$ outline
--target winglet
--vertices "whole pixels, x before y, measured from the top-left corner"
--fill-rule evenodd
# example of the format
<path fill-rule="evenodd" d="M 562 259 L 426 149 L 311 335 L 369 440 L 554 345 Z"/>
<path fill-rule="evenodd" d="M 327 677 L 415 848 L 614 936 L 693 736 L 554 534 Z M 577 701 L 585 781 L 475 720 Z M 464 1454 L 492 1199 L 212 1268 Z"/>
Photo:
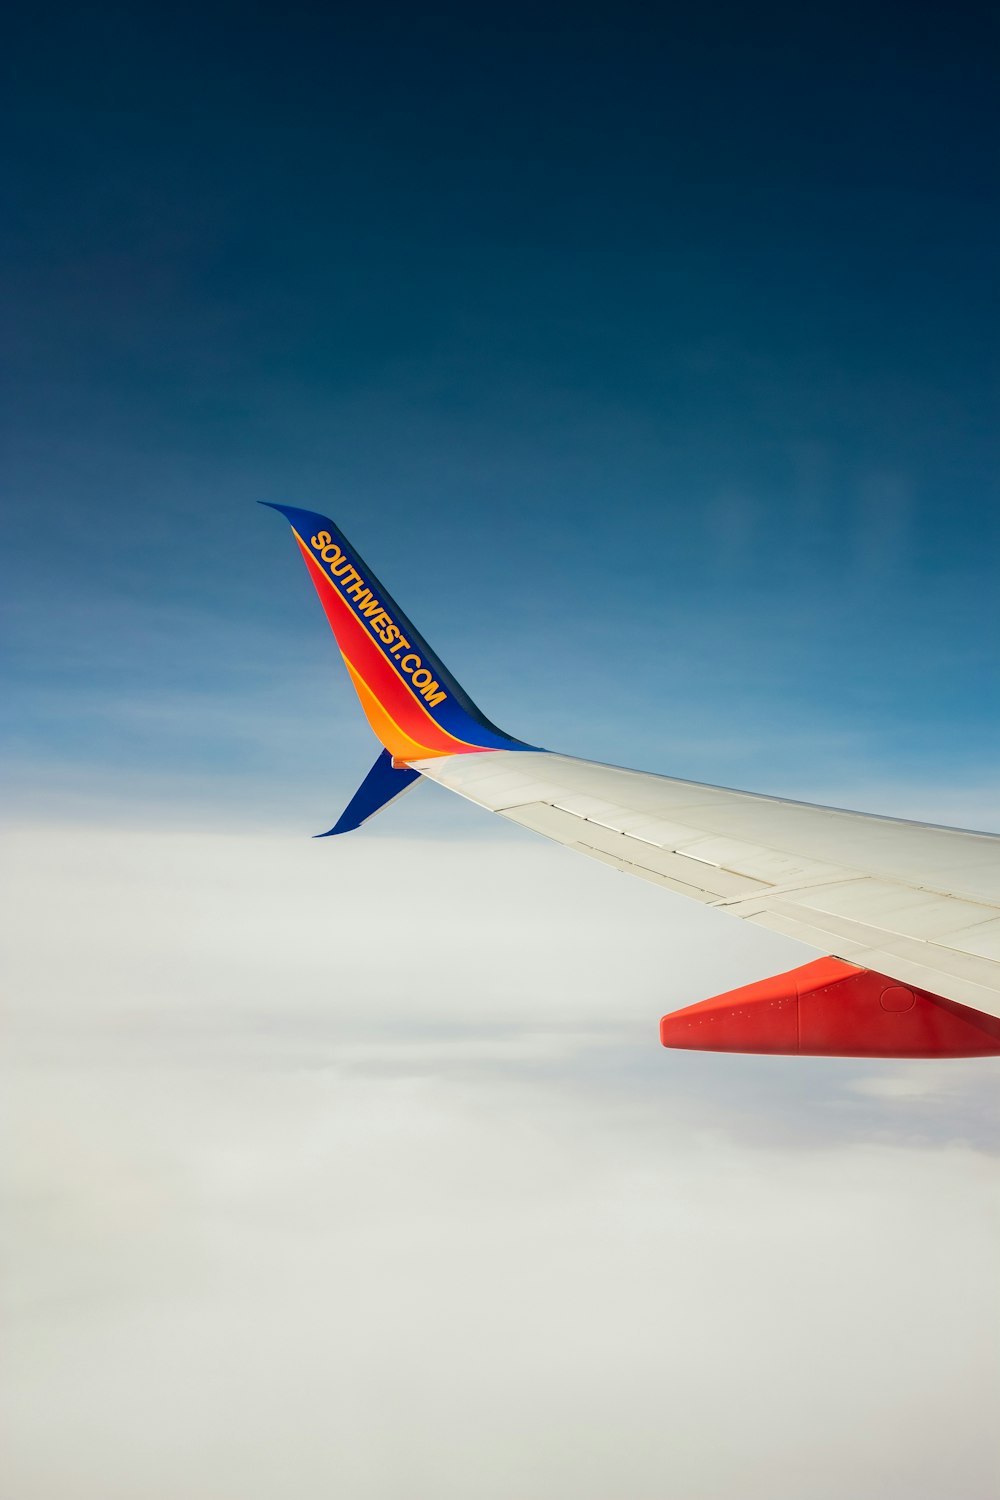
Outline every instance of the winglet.
<path fill-rule="evenodd" d="M 533 748 L 503 733 L 482 714 L 333 522 L 317 513 L 262 501 L 289 521 L 371 727 L 392 758 L 406 761 L 492 750 L 521 750 Z"/>
<path fill-rule="evenodd" d="M 410 789 L 419 778 L 420 773 L 407 766 L 397 768 L 389 751 L 383 749 L 352 799 L 335 825 L 328 832 L 314 836 L 322 838 L 353 831 Z"/>

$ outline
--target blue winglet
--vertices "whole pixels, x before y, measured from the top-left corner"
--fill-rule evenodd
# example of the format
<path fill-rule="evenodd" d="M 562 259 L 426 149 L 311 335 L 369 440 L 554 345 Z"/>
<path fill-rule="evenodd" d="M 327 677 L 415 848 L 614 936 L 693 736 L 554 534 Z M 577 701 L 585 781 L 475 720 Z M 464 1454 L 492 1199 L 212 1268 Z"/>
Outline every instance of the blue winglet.
<path fill-rule="evenodd" d="M 389 750 L 383 749 L 356 793 L 335 825 L 328 831 L 315 837 L 327 837 L 351 831 L 359 827 L 370 818 L 409 789 L 421 774 L 409 767 L 395 768 Z"/>

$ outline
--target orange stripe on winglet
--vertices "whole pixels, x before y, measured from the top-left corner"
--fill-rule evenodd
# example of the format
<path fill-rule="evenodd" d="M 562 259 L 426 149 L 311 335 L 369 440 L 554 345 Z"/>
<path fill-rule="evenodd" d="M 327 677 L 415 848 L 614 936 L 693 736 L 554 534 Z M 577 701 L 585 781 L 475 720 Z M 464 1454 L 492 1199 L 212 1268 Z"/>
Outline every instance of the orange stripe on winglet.
<path fill-rule="evenodd" d="M 405 733 L 393 720 L 345 655 L 344 660 L 364 712 L 376 736 L 395 759 L 407 760 L 432 758 L 453 753 L 446 750 L 434 749 L 421 745 Z"/>

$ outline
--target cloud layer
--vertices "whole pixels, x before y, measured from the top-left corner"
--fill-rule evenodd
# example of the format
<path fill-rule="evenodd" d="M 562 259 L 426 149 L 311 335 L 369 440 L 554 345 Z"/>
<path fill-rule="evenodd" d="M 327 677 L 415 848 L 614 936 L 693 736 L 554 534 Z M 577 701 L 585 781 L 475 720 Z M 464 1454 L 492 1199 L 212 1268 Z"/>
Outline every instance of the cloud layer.
<path fill-rule="evenodd" d="M 984 1497 L 995 1487 L 997 1166 L 992 1071 L 986 1063 L 942 1067 L 672 1056 L 655 1041 L 659 1011 L 799 959 L 799 950 L 518 836 L 463 843 L 370 836 L 320 845 L 277 836 L 32 826 L 15 835 L 6 961 L 12 992 L 5 1092 L 16 1149 L 7 1168 L 9 1339 L 3 1374 L 10 1492 L 40 1500 L 344 1494 L 366 1500 L 405 1496 L 742 1497 Z"/>

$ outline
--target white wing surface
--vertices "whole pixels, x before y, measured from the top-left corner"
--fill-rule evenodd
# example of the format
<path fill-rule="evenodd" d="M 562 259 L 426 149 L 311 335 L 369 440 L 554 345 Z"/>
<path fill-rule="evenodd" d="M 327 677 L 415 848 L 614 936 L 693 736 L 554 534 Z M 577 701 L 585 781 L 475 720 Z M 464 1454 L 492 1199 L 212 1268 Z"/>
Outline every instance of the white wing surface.
<path fill-rule="evenodd" d="M 412 763 L 423 775 L 487 809 L 614 867 L 862 966 L 1000 1018 L 1000 837 L 799 803 L 613 767 L 546 752 L 498 751 L 489 754 L 449 756 Z"/>

